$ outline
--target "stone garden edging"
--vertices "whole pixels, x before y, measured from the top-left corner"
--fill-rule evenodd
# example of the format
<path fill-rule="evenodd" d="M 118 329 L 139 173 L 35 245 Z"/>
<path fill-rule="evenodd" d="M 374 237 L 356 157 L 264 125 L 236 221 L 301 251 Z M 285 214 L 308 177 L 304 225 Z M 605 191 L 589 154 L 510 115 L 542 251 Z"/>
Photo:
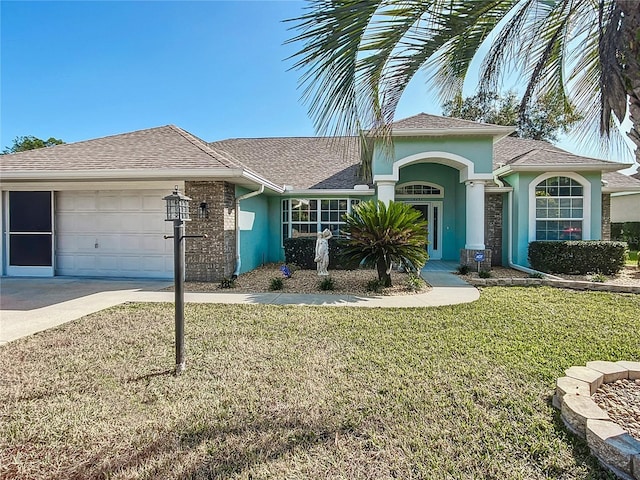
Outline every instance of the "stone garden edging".
<path fill-rule="evenodd" d="M 584 290 L 605 291 L 617 293 L 627 293 L 640 294 L 640 286 L 622 285 L 615 285 L 603 283 L 584 281 L 564 280 L 532 278 L 489 278 L 485 279 L 477 278 L 466 279 L 466 281 L 475 286 L 549 286 L 559 288 L 566 288 L 580 290 Z"/>
<path fill-rule="evenodd" d="M 624 480 L 640 480 L 640 442 L 611 420 L 608 414 L 593 401 L 592 396 L 603 383 L 609 383 L 623 379 L 640 380 L 640 362 L 626 361 L 611 362 L 607 361 L 587 362 L 586 366 L 573 366 L 565 371 L 566 376 L 558 379 L 552 405 L 560 410 L 562 419 L 569 430 L 586 440 L 591 452 L 605 467 Z"/>

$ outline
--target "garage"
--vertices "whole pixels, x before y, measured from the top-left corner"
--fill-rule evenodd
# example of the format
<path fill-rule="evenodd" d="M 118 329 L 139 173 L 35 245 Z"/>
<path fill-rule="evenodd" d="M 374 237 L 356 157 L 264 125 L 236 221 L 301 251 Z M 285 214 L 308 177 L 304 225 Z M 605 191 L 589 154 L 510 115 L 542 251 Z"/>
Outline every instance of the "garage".
<path fill-rule="evenodd" d="M 172 234 L 171 222 L 165 222 L 165 206 L 162 198 L 168 194 L 166 190 L 108 190 L 86 191 L 60 191 L 54 193 L 55 269 L 55 275 L 146 278 L 173 278 L 173 243 L 163 238 L 164 234 Z"/>

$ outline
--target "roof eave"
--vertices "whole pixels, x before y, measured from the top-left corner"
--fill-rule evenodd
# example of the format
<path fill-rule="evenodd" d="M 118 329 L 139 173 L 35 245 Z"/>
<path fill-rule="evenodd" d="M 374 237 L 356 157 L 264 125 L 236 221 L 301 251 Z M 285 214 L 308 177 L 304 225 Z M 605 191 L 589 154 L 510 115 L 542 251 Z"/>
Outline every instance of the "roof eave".
<path fill-rule="evenodd" d="M 640 193 L 640 186 L 615 187 L 609 187 L 607 186 L 602 188 L 602 192 L 605 193 L 609 193 L 613 194 L 614 193 L 635 194 Z"/>
<path fill-rule="evenodd" d="M 515 131 L 515 128 L 506 126 L 497 126 L 495 127 L 443 128 L 427 129 L 395 129 L 391 132 L 393 137 L 409 137 L 432 136 L 490 136 L 494 137 L 494 142 L 507 136 Z"/>
<path fill-rule="evenodd" d="M 252 185 L 263 185 L 270 190 L 279 193 L 284 192 L 284 187 L 271 182 L 248 170 L 244 169 L 214 168 L 204 169 L 197 168 L 193 169 L 125 169 L 103 170 L 61 170 L 57 171 L 41 170 L 3 172 L 0 179 L 0 186 L 3 182 L 18 181 L 76 181 L 145 180 L 226 180 L 238 183 Z"/>
<path fill-rule="evenodd" d="M 494 170 L 495 175 L 500 177 L 511 173 L 520 172 L 564 172 L 568 171 L 585 172 L 592 172 L 596 171 L 603 172 L 611 172 L 620 170 L 628 167 L 630 164 L 626 164 L 610 162 L 611 163 L 594 164 L 590 163 L 586 164 L 562 164 L 562 163 L 550 165 L 507 165 Z"/>
<path fill-rule="evenodd" d="M 337 195 L 360 196 L 370 196 L 375 194 L 375 189 L 370 188 L 366 189 L 316 189 L 310 188 L 312 189 L 288 189 L 283 193 L 286 195 Z"/>

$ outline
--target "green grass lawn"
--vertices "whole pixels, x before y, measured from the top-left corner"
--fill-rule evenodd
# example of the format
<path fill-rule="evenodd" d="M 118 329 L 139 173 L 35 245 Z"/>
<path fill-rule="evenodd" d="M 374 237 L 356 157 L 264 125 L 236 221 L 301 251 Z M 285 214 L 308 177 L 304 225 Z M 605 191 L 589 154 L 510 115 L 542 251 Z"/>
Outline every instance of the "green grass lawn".
<path fill-rule="evenodd" d="M 636 266 L 638 263 L 638 251 L 629 251 L 629 255 L 627 260 L 626 261 L 626 265 L 631 266 Z"/>
<path fill-rule="evenodd" d="M 181 377 L 173 377 L 173 306 L 169 304 L 132 304 L 114 308 L 0 348 L 0 478 L 198 478 L 375 479 L 612 479 L 589 454 L 585 443 L 567 432 L 551 402 L 555 381 L 566 368 L 593 360 L 640 360 L 640 337 L 637 333 L 640 296 L 535 288 L 484 288 L 480 300 L 472 304 L 427 309 L 385 309 L 236 305 L 186 305 L 187 369 Z"/>

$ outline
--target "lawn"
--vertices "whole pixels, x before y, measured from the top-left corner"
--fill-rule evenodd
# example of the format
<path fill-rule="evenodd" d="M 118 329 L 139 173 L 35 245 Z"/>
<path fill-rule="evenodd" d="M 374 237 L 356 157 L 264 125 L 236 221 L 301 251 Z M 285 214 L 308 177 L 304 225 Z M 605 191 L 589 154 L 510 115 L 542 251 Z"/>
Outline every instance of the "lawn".
<path fill-rule="evenodd" d="M 592 360 L 640 360 L 640 337 L 637 333 L 640 296 L 535 288 L 485 288 L 478 303 L 423 309 L 385 309 L 236 305 L 186 305 L 187 369 L 181 377 L 173 377 L 173 308 L 171 304 L 131 304 L 111 309 L 0 348 L 1 379 L 0 400 L 0 478 L 164 478 L 411 479 L 612 479 L 589 454 L 584 443 L 567 432 L 551 402 L 555 381 L 568 367 Z"/>
<path fill-rule="evenodd" d="M 629 251 L 629 253 L 628 257 L 626 261 L 626 265 L 631 266 L 636 266 L 638 263 L 638 251 Z"/>

